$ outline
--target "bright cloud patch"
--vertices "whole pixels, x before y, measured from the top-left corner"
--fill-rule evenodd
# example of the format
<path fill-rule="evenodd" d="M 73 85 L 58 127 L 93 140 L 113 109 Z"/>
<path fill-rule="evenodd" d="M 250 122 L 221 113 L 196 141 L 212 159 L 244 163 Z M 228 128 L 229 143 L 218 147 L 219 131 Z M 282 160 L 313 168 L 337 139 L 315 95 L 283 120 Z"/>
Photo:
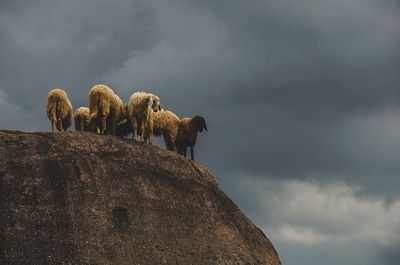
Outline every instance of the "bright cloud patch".
<path fill-rule="evenodd" d="M 333 183 L 321 185 L 313 182 L 301 181 L 278 181 L 253 179 L 257 185 L 246 180 L 240 186 L 240 190 L 250 193 L 257 197 L 252 199 L 262 211 L 256 213 L 255 222 L 262 227 L 273 242 L 280 242 L 313 244 L 338 242 L 361 241 L 386 244 L 400 240 L 400 200 L 396 200 L 386 204 L 383 198 L 358 196 L 358 188 L 341 183 Z"/>

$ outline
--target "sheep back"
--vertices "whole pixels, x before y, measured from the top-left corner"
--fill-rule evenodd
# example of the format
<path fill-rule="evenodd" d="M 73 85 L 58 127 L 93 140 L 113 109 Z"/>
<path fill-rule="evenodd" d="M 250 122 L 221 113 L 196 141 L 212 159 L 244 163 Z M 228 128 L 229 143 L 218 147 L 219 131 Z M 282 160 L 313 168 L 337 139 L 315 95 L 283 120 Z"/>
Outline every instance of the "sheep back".
<path fill-rule="evenodd" d="M 161 110 L 153 113 L 153 132 L 155 136 L 163 136 L 167 149 L 172 151 L 176 151 L 176 140 L 178 133 L 180 121 L 179 117 L 174 113 L 170 111 L 166 110 Z"/>
<path fill-rule="evenodd" d="M 79 107 L 74 113 L 74 122 L 76 131 L 94 131 L 95 133 L 96 129 L 90 124 L 90 112 L 89 108 L 85 107 Z"/>
<path fill-rule="evenodd" d="M 48 93 L 46 111 L 48 117 L 52 124 L 55 123 L 58 130 L 60 131 L 65 130 L 70 127 L 71 123 L 72 115 L 72 111 L 73 107 L 68 97 L 66 92 L 61 89 L 57 88 L 52 90 Z"/>
<path fill-rule="evenodd" d="M 92 87 L 89 93 L 89 108 L 90 116 L 91 120 L 99 121 L 99 117 L 104 117 L 108 119 L 116 122 L 122 119 L 124 108 L 123 103 L 119 96 L 115 94 L 112 89 L 105 85 L 99 84 Z M 96 125 L 100 128 L 99 124 Z"/>

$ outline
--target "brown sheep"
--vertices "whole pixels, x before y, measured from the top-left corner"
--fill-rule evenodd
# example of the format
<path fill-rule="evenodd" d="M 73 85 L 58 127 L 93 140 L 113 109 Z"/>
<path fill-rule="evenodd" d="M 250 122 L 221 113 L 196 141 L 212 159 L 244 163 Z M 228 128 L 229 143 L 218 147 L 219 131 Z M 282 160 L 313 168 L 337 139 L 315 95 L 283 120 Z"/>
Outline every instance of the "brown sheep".
<path fill-rule="evenodd" d="M 192 118 L 184 118 L 180 121 L 178 134 L 176 142 L 178 153 L 186 157 L 187 147 L 190 147 L 191 155 L 191 159 L 194 160 L 194 155 L 193 148 L 196 143 L 197 137 L 198 137 L 198 133 L 203 131 L 204 128 L 207 132 L 208 131 L 205 120 L 202 116 L 196 116 Z"/>
<path fill-rule="evenodd" d="M 162 109 L 164 110 L 153 113 L 153 134 L 156 136 L 163 136 L 165 144 L 168 150 L 173 151 L 177 151 L 176 145 L 176 141 L 178 133 L 180 121 L 179 117 L 174 113 L 170 111 Z"/>
<path fill-rule="evenodd" d="M 94 125 L 90 123 L 90 112 L 89 108 L 85 107 L 80 107 L 75 111 L 73 116 L 74 118 L 74 122 L 76 131 L 87 131 L 96 132 L 96 129 Z"/>
<path fill-rule="evenodd" d="M 150 144 L 153 144 L 153 123 L 152 119 L 153 117 L 153 113 L 161 109 L 160 104 L 160 100 L 158 96 L 149 93 L 141 92 L 137 92 L 132 94 L 129 100 L 128 105 L 128 113 L 133 133 L 133 139 L 137 141 L 138 139 L 138 132 L 140 129 L 141 135 L 141 141 L 145 142 L 149 141 Z M 148 137 L 144 136 L 147 130 Z"/>
<path fill-rule="evenodd" d="M 89 102 L 91 125 L 93 123 L 96 128 L 97 132 L 102 134 L 109 133 L 115 135 L 116 126 L 118 122 L 122 119 L 124 106 L 122 100 L 116 95 L 112 89 L 105 85 L 100 84 L 92 87 L 89 93 Z"/>
<path fill-rule="evenodd" d="M 58 131 L 65 131 L 69 128 L 71 124 L 72 114 L 72 110 L 73 108 L 71 102 L 70 102 L 66 93 L 64 90 L 56 88 L 50 91 L 47 98 L 47 103 L 46 110 L 47 116 L 51 122 L 51 128 L 54 133 L 54 123 Z"/>

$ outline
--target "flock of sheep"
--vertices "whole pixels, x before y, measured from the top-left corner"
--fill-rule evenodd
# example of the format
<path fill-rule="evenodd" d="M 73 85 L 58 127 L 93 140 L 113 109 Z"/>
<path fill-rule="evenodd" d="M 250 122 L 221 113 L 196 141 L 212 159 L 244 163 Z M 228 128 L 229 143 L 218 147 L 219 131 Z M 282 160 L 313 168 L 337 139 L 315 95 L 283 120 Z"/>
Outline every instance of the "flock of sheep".
<path fill-rule="evenodd" d="M 89 94 L 89 108 L 85 107 L 80 107 L 73 114 L 73 107 L 65 91 L 57 88 L 52 90 L 48 93 L 46 112 L 48 117 L 51 122 L 52 131 L 54 132 L 54 123 L 58 131 L 65 131 L 71 126 L 71 122 L 73 117 L 76 130 L 96 132 L 100 134 L 109 134 L 116 136 L 124 137 L 132 134 L 134 140 L 138 141 L 140 136 L 141 142 L 153 144 L 153 136 L 163 136 L 167 149 L 176 152 L 186 157 L 187 148 L 190 147 L 191 155 L 191 159 L 194 160 L 193 148 L 196 142 L 198 135 L 203 129 L 208 130 L 204 118 L 200 116 L 180 119 L 177 115 L 170 111 L 161 109 L 160 104 L 160 98 L 154 94 L 143 92 L 137 92 L 131 95 L 127 106 L 125 106 L 120 98 L 112 89 L 107 86 L 99 83 L 91 88 Z"/>

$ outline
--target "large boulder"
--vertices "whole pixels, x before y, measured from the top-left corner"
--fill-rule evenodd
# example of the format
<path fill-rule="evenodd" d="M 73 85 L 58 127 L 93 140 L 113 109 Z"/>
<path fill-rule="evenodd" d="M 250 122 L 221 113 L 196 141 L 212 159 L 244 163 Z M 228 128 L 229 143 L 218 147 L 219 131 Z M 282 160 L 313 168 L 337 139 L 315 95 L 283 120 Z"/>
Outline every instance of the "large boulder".
<path fill-rule="evenodd" d="M 146 144 L 135 143 L 131 140 L 85 132 L 39 133 L 26 133 L 10 131 L 0 131 L 0 264 L 99 264 L 139 264 L 143 265 L 164 264 L 257 264 L 279 265 L 280 261 L 274 247 L 261 230 L 256 227 L 219 188 L 214 178 L 207 169 L 174 153 Z"/>

